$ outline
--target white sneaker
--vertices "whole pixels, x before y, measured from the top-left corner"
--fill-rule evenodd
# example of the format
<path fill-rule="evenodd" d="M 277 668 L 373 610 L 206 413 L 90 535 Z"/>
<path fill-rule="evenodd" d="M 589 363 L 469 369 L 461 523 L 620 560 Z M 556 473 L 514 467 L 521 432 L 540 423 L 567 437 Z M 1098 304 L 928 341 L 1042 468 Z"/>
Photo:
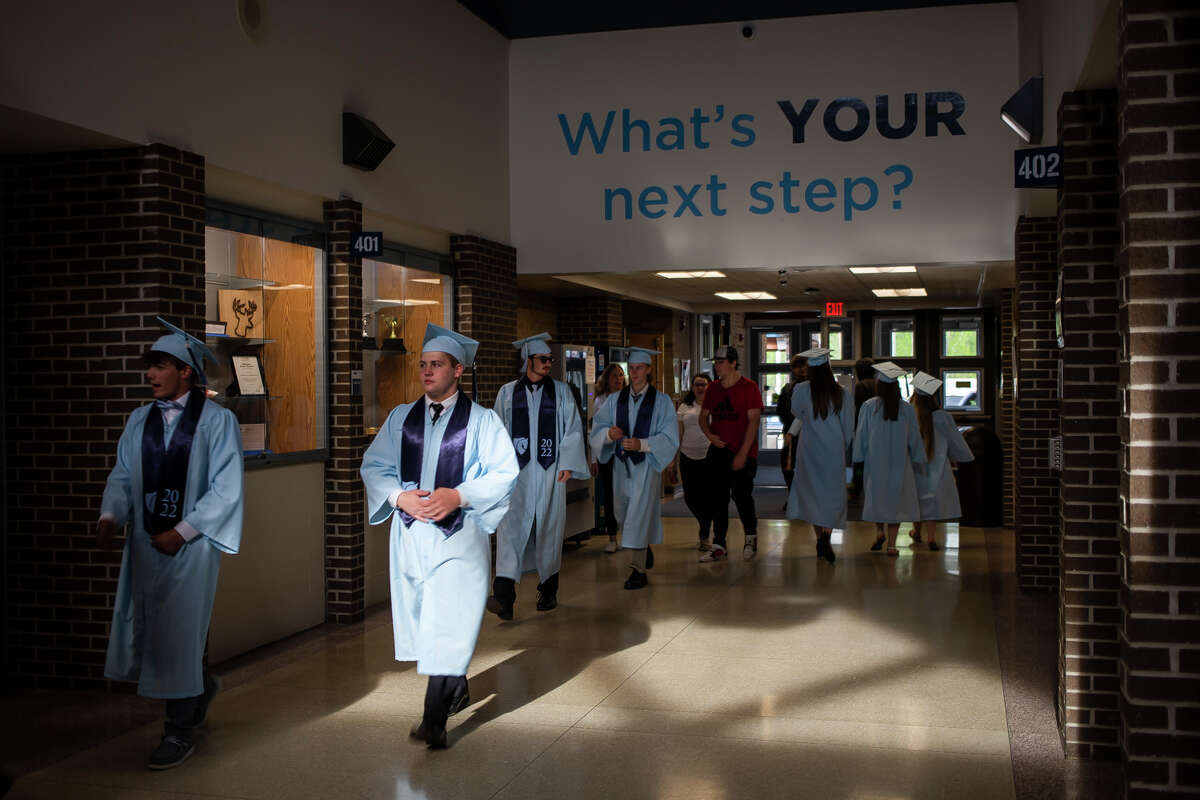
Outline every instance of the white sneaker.
<path fill-rule="evenodd" d="M 756 535 L 747 535 L 745 538 L 745 542 L 743 552 L 743 559 L 748 561 L 755 558 L 757 550 L 757 539 Z"/>
<path fill-rule="evenodd" d="M 726 552 L 724 548 L 717 544 L 713 544 L 710 550 L 703 553 L 698 560 L 705 563 L 726 560 Z"/>
<path fill-rule="evenodd" d="M 618 549 L 618 545 L 616 540 L 609 540 L 604 549 L 604 552 L 609 554 L 616 553 Z"/>

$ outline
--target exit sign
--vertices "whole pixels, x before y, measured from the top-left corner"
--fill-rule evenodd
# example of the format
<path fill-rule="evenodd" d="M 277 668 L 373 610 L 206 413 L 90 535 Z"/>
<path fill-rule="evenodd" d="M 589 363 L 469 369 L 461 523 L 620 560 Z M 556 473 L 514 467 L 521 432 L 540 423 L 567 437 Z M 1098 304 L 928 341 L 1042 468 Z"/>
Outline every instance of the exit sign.
<path fill-rule="evenodd" d="M 840 301 L 827 301 L 825 305 L 825 315 L 829 317 L 840 317 L 844 315 L 844 302 Z"/>

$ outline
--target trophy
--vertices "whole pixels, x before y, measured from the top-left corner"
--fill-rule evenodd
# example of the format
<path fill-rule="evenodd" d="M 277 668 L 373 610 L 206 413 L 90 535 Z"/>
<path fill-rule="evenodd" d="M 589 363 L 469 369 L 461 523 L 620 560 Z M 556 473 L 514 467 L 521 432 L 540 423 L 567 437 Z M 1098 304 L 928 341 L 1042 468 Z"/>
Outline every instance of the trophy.
<path fill-rule="evenodd" d="M 363 349 L 372 350 L 379 348 L 372 330 L 372 321 L 373 313 L 362 314 L 362 343 Z"/>
<path fill-rule="evenodd" d="M 400 318 L 396 316 L 382 318 L 383 323 L 388 330 L 388 335 L 383 339 L 382 348 L 386 350 L 402 354 L 407 353 L 403 338 L 399 335 L 398 330 L 400 326 Z"/>
<path fill-rule="evenodd" d="M 387 338 L 390 339 L 397 339 L 401 338 L 397 334 L 397 329 L 400 323 L 398 317 L 393 316 L 384 318 L 383 322 L 389 331 Z"/>

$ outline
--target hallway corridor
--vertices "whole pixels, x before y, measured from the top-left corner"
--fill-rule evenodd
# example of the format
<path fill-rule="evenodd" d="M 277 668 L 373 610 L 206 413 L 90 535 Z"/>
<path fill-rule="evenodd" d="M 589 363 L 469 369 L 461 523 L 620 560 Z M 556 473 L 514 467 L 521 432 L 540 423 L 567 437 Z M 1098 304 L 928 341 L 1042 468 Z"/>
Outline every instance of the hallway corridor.
<path fill-rule="evenodd" d="M 486 616 L 469 678 L 472 706 L 451 721 L 449 751 L 430 751 L 407 740 L 407 730 L 421 713 L 425 679 L 393 660 L 390 621 L 385 608 L 351 631 L 325 626 L 303 645 L 242 660 L 227 670 L 227 689 L 214 702 L 206 732 L 189 763 L 166 773 L 148 772 L 142 762 L 160 734 L 160 722 L 149 723 L 18 780 L 9 798 L 498 798 L 544 799 L 726 798 L 1014 798 L 1014 778 L 985 535 L 979 529 L 948 527 L 940 554 L 910 547 L 905 527 L 898 559 L 867 551 L 873 529 L 857 522 L 834 544 L 840 558 L 833 568 L 814 558 L 808 527 L 764 520 L 757 561 L 742 562 L 738 540 L 727 563 L 699 564 L 690 519 L 668 519 L 648 590 L 623 591 L 624 555 L 606 555 L 598 538 L 565 555 L 559 609 L 548 614 L 534 611 L 535 579 L 522 583 L 513 623 Z"/>

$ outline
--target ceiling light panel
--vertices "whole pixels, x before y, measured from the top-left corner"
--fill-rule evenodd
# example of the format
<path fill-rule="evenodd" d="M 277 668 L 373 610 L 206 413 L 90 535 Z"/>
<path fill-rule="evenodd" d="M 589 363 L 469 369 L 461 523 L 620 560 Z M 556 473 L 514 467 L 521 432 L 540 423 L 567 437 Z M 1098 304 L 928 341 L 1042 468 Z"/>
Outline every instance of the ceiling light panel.
<path fill-rule="evenodd" d="M 719 271 L 672 271 L 670 272 L 656 272 L 658 276 L 669 279 L 686 279 L 709 278 L 725 278 L 725 274 Z"/>
<path fill-rule="evenodd" d="M 927 293 L 926 288 L 916 288 L 888 289 L 873 289 L 872 291 L 877 297 L 884 298 L 907 297 L 926 297 Z"/>
<path fill-rule="evenodd" d="M 849 268 L 851 273 L 858 274 L 885 274 L 908 273 L 913 273 L 917 272 L 917 267 L 910 265 L 904 266 L 865 267 L 853 267 Z"/>
<path fill-rule="evenodd" d="M 734 301 L 757 300 L 772 300 L 777 299 L 775 295 L 764 291 L 753 291 L 749 292 L 718 292 L 714 294 L 725 299 Z"/>

